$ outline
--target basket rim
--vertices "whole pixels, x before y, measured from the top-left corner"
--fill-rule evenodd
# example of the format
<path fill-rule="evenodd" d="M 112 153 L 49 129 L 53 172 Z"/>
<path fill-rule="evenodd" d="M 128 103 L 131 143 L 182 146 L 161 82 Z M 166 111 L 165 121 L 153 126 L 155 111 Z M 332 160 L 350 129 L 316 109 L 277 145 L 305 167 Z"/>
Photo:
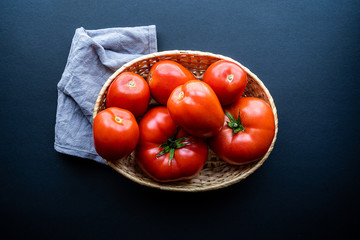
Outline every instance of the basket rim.
<path fill-rule="evenodd" d="M 105 162 L 116 171 L 124 176 L 137 183 L 144 186 L 155 188 L 162 190 L 182 192 L 199 192 L 220 189 L 236 183 L 244 179 L 254 172 L 263 164 L 270 154 L 274 147 L 276 141 L 278 130 L 278 119 L 277 110 L 273 99 L 269 91 L 260 79 L 246 67 L 237 61 L 229 57 L 220 54 L 216 54 L 208 52 L 188 50 L 171 50 L 167 51 L 162 51 L 141 56 L 130 61 L 123 65 L 110 76 L 104 84 L 98 95 L 93 112 L 93 120 L 95 119 L 100 105 L 102 96 L 110 85 L 115 77 L 116 77 L 126 69 L 136 63 L 142 61 L 158 57 L 163 57 L 173 55 L 185 55 L 206 56 L 230 61 L 242 67 L 246 73 L 252 77 L 261 87 L 268 99 L 274 115 L 275 123 L 275 133 L 271 144 L 266 154 L 250 169 L 245 173 L 236 178 L 234 178 L 228 181 L 214 185 L 208 186 L 185 188 L 164 185 L 164 183 L 152 182 L 146 182 L 129 174 L 111 162 L 104 159 Z"/>

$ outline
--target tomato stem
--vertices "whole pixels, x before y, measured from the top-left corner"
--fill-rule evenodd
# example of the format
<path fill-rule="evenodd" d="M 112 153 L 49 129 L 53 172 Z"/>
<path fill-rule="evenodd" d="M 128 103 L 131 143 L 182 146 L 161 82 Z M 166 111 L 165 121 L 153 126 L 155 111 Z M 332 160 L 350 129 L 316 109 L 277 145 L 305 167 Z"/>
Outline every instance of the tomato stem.
<path fill-rule="evenodd" d="M 184 97 L 184 93 L 185 92 L 181 91 L 178 96 L 178 100 L 182 99 Z"/>
<path fill-rule="evenodd" d="M 120 117 L 116 116 L 115 119 L 116 122 L 118 123 L 122 123 L 122 119 Z"/>
<path fill-rule="evenodd" d="M 136 85 L 135 81 L 133 80 L 132 80 L 128 82 L 128 86 L 131 87 L 135 87 Z"/>
<path fill-rule="evenodd" d="M 241 124 L 240 115 L 240 109 L 239 111 L 238 117 L 236 120 L 229 112 L 225 112 L 230 121 L 231 122 L 227 121 L 227 125 L 233 130 L 233 135 L 241 131 L 244 132 L 245 130 L 244 126 Z"/>
<path fill-rule="evenodd" d="M 156 158 L 157 158 L 167 153 L 169 153 L 169 167 L 171 164 L 171 160 L 174 158 L 175 150 L 183 147 L 191 143 L 187 137 L 184 137 L 176 139 L 177 138 L 178 128 L 177 129 L 173 137 L 167 139 L 167 141 L 159 146 L 158 149 L 163 148 L 163 150 L 159 152 L 156 156 Z"/>
<path fill-rule="evenodd" d="M 229 74 L 228 76 L 227 74 L 227 81 L 231 82 L 234 78 L 234 75 L 233 74 Z"/>

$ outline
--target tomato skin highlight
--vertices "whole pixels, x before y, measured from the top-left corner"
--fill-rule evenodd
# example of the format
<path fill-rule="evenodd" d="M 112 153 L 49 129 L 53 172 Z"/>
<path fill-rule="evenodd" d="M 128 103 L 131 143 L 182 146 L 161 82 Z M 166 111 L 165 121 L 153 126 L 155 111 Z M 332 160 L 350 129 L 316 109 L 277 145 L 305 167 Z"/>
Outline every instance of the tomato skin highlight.
<path fill-rule="evenodd" d="M 224 109 L 225 111 L 229 113 L 235 118 L 240 114 L 241 125 L 244 127 L 244 131 L 240 131 L 234 134 L 233 129 L 229 127 L 227 122 L 231 121 L 226 115 L 222 130 L 215 136 L 209 140 L 209 146 L 220 158 L 229 163 L 235 165 L 241 165 L 253 162 L 262 158 L 266 153 L 271 144 L 275 134 L 275 124 L 274 115 L 270 106 L 266 102 L 261 99 L 252 97 L 241 97 L 238 101 Z"/>
<path fill-rule="evenodd" d="M 175 122 L 191 135 L 204 138 L 208 138 L 217 134 L 222 128 L 224 120 L 224 113 L 220 103 L 215 93 L 208 84 L 198 80 L 192 80 L 174 89 L 168 100 L 167 107 L 171 116 Z"/>
<path fill-rule="evenodd" d="M 139 136 L 139 128 L 135 118 L 131 112 L 127 110 L 113 107 L 111 107 L 104 110 L 97 114 L 94 120 L 93 125 L 93 136 L 95 149 L 100 156 L 105 159 L 110 161 L 114 161 L 128 156 L 135 148 L 138 142 Z"/>
<path fill-rule="evenodd" d="M 208 147 L 206 141 L 203 139 L 191 136 L 182 129 L 178 127 L 169 114 L 165 106 L 159 106 L 148 111 L 140 121 L 139 125 L 140 133 L 140 139 L 135 154 L 137 163 L 144 172 L 150 177 L 156 181 L 161 182 L 170 182 L 193 178 L 201 171 L 207 159 L 208 151 Z M 157 155 L 165 148 L 163 147 L 158 147 L 170 138 L 179 139 L 184 137 L 187 139 L 183 142 L 189 142 L 189 144 L 174 150 L 174 155 L 170 162 L 170 153 L 166 153 L 160 156 Z"/>
<path fill-rule="evenodd" d="M 245 90 L 247 82 L 247 76 L 245 71 L 238 65 L 232 62 L 225 60 L 220 60 L 213 63 L 209 66 L 205 72 L 203 77 L 203 81 L 210 85 L 216 94 L 219 99 L 220 103 L 224 106 L 234 103 L 239 97 L 241 97 Z"/>
<path fill-rule="evenodd" d="M 108 90 L 106 98 L 106 107 L 116 107 L 126 109 L 133 113 L 134 117 L 139 117 L 143 115 L 147 110 L 150 99 L 150 92 L 149 87 L 147 83 L 144 78 L 137 74 L 130 72 L 125 72 L 117 76 L 111 84 Z"/>
<path fill-rule="evenodd" d="M 177 86 L 181 85 L 190 80 L 195 80 L 195 77 L 190 71 L 180 64 L 174 61 L 168 60 L 163 60 L 154 64 L 151 68 L 147 78 L 147 81 L 149 85 L 151 94 L 154 99 L 161 104 L 166 105 L 169 97 L 171 93 Z"/>

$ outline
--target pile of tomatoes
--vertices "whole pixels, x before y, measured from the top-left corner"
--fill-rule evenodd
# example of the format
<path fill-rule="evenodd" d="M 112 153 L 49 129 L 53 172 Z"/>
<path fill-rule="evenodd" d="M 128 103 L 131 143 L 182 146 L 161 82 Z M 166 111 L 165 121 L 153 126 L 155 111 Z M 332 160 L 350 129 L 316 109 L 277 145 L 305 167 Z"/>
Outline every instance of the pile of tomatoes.
<path fill-rule="evenodd" d="M 165 182 L 194 178 L 204 166 L 207 160 L 209 147 L 221 159 L 231 164 L 240 165 L 252 162 L 262 158 L 271 144 L 275 133 L 275 124 L 274 117 L 271 107 L 262 99 L 242 96 L 247 84 L 247 76 L 245 71 L 238 65 L 230 61 L 220 60 L 210 65 L 206 70 L 201 81 L 197 80 L 191 72 L 179 63 L 169 60 L 164 60 L 156 63 L 152 66 L 146 80 L 139 75 L 131 72 L 125 72 L 116 77 L 109 87 L 106 98 L 106 109 L 97 114 L 93 123 L 93 133 L 95 149 L 100 156 L 109 161 L 115 161 L 126 157 L 135 150 L 135 158 L 137 163 L 146 174 L 156 181 Z M 159 103 L 156 107 L 149 107 L 149 102 L 151 97 Z"/>

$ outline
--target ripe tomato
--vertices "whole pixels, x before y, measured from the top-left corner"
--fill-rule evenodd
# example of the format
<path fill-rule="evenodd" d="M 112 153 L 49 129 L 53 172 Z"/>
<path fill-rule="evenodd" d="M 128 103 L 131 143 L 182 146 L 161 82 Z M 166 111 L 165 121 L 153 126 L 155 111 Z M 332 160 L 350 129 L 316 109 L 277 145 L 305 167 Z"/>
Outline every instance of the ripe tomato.
<path fill-rule="evenodd" d="M 108 90 L 106 98 L 106 107 L 116 107 L 126 109 L 133 113 L 134 117 L 139 117 L 143 115 L 147 110 L 150 98 L 150 92 L 149 87 L 147 83 L 144 78 L 137 74 L 130 72 L 124 72 L 115 78 Z"/>
<path fill-rule="evenodd" d="M 171 116 L 177 124 L 190 134 L 199 137 L 207 138 L 215 135 L 219 132 L 223 125 L 224 119 L 224 113 L 220 103 L 215 93 L 208 84 L 198 80 L 192 80 L 174 89 L 168 100 L 167 107 Z"/>
<path fill-rule="evenodd" d="M 238 99 L 238 101 L 224 109 L 226 113 L 223 129 L 217 135 L 209 140 L 209 144 L 212 150 L 222 159 L 231 164 L 240 165 L 252 162 L 260 159 L 264 156 L 271 144 L 275 133 L 275 125 L 274 116 L 271 107 L 264 101 L 258 98 L 250 97 L 243 97 Z"/>
<path fill-rule="evenodd" d="M 247 76 L 245 71 L 241 67 L 234 63 L 229 61 L 224 60 L 220 60 L 210 65 L 205 72 L 203 77 L 203 81 L 210 85 L 218 97 L 220 102 L 223 106 L 231 104 L 235 102 L 243 93 L 246 87 L 247 81 Z"/>
<path fill-rule="evenodd" d="M 180 85 L 181 85 L 190 80 L 196 80 L 195 76 L 187 69 L 180 64 L 174 61 L 168 60 L 164 60 L 156 63 L 152 66 L 148 75 L 147 79 L 152 97 L 156 100 L 162 105 L 166 105 L 168 99 L 173 89 Z"/>
<path fill-rule="evenodd" d="M 127 110 L 113 107 L 104 110 L 97 114 L 94 120 L 93 125 L 93 134 L 95 149 L 100 156 L 105 159 L 111 161 L 120 159 L 129 155 L 135 148 L 137 144 L 139 137 L 139 130 L 138 125 L 135 118 L 132 113 Z"/>
<path fill-rule="evenodd" d="M 140 138 L 139 143 L 136 149 L 136 160 L 138 164 L 144 172 L 156 181 L 165 182 L 174 181 L 193 178 L 201 171 L 207 159 L 208 152 L 208 148 L 204 139 L 191 136 L 177 126 L 170 116 L 165 106 L 159 106 L 148 111 L 141 120 L 139 124 L 140 132 Z"/>

